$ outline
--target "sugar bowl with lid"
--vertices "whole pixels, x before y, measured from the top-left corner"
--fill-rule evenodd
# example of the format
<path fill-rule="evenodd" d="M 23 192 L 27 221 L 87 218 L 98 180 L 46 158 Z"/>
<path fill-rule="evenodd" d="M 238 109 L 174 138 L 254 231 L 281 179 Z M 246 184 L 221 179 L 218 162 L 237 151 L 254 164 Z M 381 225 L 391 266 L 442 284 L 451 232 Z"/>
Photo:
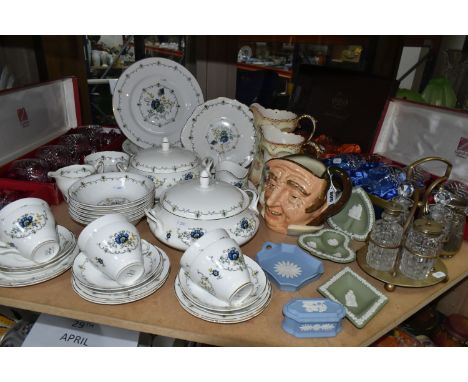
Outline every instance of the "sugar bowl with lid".
<path fill-rule="evenodd" d="M 127 172 L 135 173 L 149 177 L 155 183 L 156 191 L 156 198 L 159 198 L 165 190 L 182 181 L 197 178 L 200 173 L 202 164 L 200 160 L 194 152 L 169 145 L 168 138 L 164 138 L 161 147 L 142 150 L 130 158 L 129 164 Z"/>
<path fill-rule="evenodd" d="M 225 182 L 211 179 L 210 174 L 207 170 L 203 170 L 199 179 L 182 182 L 168 189 L 161 195 L 160 200 L 153 209 L 145 211 L 151 231 L 162 242 L 177 249 L 185 250 L 196 240 L 203 236 L 206 232 L 223 227 L 235 241 L 240 245 L 244 244 L 254 236 L 258 230 L 259 222 L 257 207 L 258 196 L 254 190 L 243 190 Z M 248 196 L 250 192 L 252 199 Z"/>

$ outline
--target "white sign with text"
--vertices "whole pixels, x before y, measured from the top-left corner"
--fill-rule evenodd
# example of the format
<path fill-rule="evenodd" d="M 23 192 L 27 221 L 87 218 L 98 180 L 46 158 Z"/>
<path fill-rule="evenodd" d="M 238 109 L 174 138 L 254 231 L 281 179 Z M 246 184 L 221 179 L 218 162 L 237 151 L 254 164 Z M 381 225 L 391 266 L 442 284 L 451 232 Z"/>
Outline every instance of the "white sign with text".
<path fill-rule="evenodd" d="M 45 314 L 41 314 L 31 329 L 22 346 L 25 347 L 136 347 L 138 344 L 139 332 L 133 331 L 71 319 L 53 316 Z"/>

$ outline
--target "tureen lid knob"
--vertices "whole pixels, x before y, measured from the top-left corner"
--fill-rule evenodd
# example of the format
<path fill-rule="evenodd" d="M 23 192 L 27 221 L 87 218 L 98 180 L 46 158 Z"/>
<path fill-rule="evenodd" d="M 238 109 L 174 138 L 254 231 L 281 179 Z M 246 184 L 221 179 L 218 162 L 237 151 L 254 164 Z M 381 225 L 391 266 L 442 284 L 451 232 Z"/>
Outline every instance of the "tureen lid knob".
<path fill-rule="evenodd" d="M 164 137 L 162 141 L 162 150 L 164 151 L 168 151 L 170 146 L 169 141 L 167 137 Z"/>
<path fill-rule="evenodd" d="M 209 187 L 210 179 L 210 173 L 205 169 L 201 171 L 200 178 L 200 186 L 203 188 L 207 188 Z"/>

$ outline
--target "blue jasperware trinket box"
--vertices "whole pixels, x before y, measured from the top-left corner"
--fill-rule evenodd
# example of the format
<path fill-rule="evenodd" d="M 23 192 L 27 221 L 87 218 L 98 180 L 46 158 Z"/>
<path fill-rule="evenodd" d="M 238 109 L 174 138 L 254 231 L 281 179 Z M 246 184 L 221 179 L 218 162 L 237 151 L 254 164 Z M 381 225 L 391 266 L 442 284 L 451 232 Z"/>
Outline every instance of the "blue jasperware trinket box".
<path fill-rule="evenodd" d="M 262 248 L 256 255 L 256 260 L 272 281 L 283 291 L 296 291 L 305 285 L 313 281 L 322 275 L 324 271 L 322 262 L 309 254 L 296 245 L 280 243 L 265 242 Z"/>
<path fill-rule="evenodd" d="M 322 298 L 316 298 L 304 299 L 293 299 L 283 306 L 283 311 L 284 319 L 282 323 L 283 329 L 288 333 L 296 337 L 303 338 L 309 338 L 332 337 L 336 336 L 341 331 L 342 325 L 342 320 L 345 315 L 345 310 L 342 304 L 337 303 L 331 300 Z"/>

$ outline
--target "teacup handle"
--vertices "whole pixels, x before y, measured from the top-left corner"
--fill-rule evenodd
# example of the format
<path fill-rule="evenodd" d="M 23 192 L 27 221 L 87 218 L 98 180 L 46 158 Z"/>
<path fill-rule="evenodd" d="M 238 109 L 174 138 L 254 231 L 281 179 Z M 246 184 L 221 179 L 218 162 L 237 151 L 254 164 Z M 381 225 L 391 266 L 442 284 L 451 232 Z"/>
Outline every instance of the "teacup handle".
<path fill-rule="evenodd" d="M 97 173 L 103 173 L 104 171 L 104 164 L 103 160 L 100 160 L 95 167 L 96 174 Z"/>
<path fill-rule="evenodd" d="M 249 205 L 249 209 L 250 209 L 258 214 L 259 214 L 259 212 L 257 208 L 259 197 L 258 193 L 254 190 L 250 189 L 245 189 L 244 192 L 253 194 L 252 195 L 252 199 Z"/>
<path fill-rule="evenodd" d="M 321 224 L 324 220 L 330 216 L 334 215 L 340 211 L 344 207 L 348 201 L 352 193 L 352 184 L 350 179 L 346 172 L 336 167 L 329 167 L 328 169 L 330 176 L 335 175 L 341 179 L 342 188 L 342 192 L 340 197 L 337 202 L 328 206 L 323 212 L 320 216 L 319 220 L 313 222 L 314 225 Z"/>
<path fill-rule="evenodd" d="M 312 122 L 313 128 L 311 133 L 308 138 L 304 143 L 305 144 L 306 144 L 311 140 L 314 135 L 316 130 L 316 126 L 317 120 L 313 117 L 310 115 L 305 114 L 305 115 L 300 116 L 297 120 L 297 124 L 299 124 L 299 121 L 303 119 L 308 119 Z"/>
<path fill-rule="evenodd" d="M 117 162 L 116 165 L 117 169 L 121 172 L 126 172 L 128 168 L 128 166 L 127 166 L 122 162 Z"/>

